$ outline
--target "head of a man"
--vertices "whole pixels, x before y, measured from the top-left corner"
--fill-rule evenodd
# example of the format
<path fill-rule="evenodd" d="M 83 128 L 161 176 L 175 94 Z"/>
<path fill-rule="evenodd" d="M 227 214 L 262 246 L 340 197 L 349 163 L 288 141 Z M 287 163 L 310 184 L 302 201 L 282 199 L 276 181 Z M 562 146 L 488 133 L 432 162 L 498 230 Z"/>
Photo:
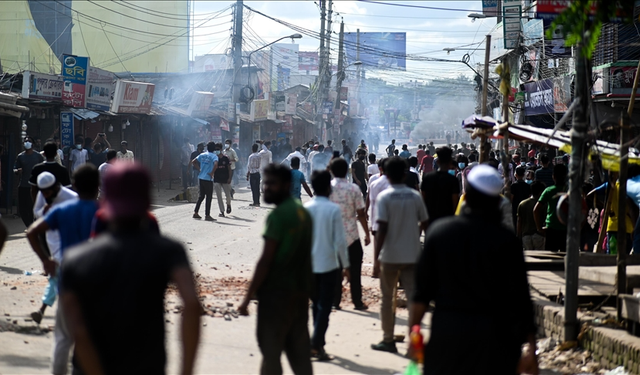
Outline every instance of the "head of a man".
<path fill-rule="evenodd" d="M 291 169 L 296 170 L 298 170 L 300 166 L 300 159 L 297 157 L 293 157 L 294 158 L 291 158 L 290 166 L 291 164 Z"/>
<path fill-rule="evenodd" d="M 48 162 L 49 161 L 53 161 L 57 155 L 57 145 L 53 142 L 46 142 L 43 148 L 44 155 Z"/>
<path fill-rule="evenodd" d="M 122 141 L 121 144 L 121 151 L 123 154 L 127 153 L 128 149 L 128 142 L 126 141 Z"/>
<path fill-rule="evenodd" d="M 197 150 L 200 154 L 201 153 L 203 152 L 205 148 L 205 143 L 203 142 L 199 142 L 197 146 Z"/>
<path fill-rule="evenodd" d="M 252 151 L 253 153 L 257 153 L 259 148 L 259 145 L 257 144 L 253 144 L 252 147 Z"/>
<path fill-rule="evenodd" d="M 279 205 L 290 196 L 290 192 L 292 176 L 290 169 L 284 166 L 276 164 L 270 164 L 265 168 L 263 173 L 264 177 L 263 185 L 264 195 L 264 201 L 267 203 Z"/>
<path fill-rule="evenodd" d="M 231 148 L 232 142 L 230 139 L 227 139 L 225 142 L 225 150 L 227 150 Z"/>
<path fill-rule="evenodd" d="M 451 166 L 452 162 L 452 154 L 453 152 L 451 148 L 445 146 L 436 150 L 436 151 L 438 158 L 437 162 L 440 170 L 444 170 L 444 171 L 448 170 Z"/>
<path fill-rule="evenodd" d="M 150 193 L 151 181 L 150 175 L 145 167 L 138 163 L 128 163 L 120 162 L 115 164 L 108 170 L 104 180 L 104 184 L 103 188 L 104 194 L 103 206 L 107 216 L 110 221 L 124 220 L 139 220 L 147 217 L 147 213 L 151 203 L 151 197 Z"/>
<path fill-rule="evenodd" d="M 115 162 L 117 159 L 117 152 L 114 150 L 109 150 L 106 155 L 106 157 L 107 163 L 111 164 Z"/>
<path fill-rule="evenodd" d="M 372 153 L 371 154 L 370 153 L 368 157 L 369 163 L 370 164 L 375 164 L 376 160 L 376 155 Z"/>
<path fill-rule="evenodd" d="M 42 195 L 47 203 L 47 204 L 51 204 L 58 194 L 60 190 L 60 184 L 52 173 L 48 172 L 43 172 L 38 175 L 37 182 L 37 186 Z"/>
<path fill-rule="evenodd" d="M 526 169 L 526 168 L 522 166 L 517 166 L 515 172 L 515 176 L 517 180 L 523 180 L 525 175 Z"/>
<path fill-rule="evenodd" d="M 75 142 L 74 144 L 76 149 L 81 150 L 83 147 L 84 141 L 84 137 L 80 135 L 75 137 Z"/>
<path fill-rule="evenodd" d="M 346 175 L 349 167 L 347 161 L 341 158 L 336 158 L 331 161 L 330 166 L 331 173 L 337 178 L 346 178 Z"/>
<path fill-rule="evenodd" d="M 407 144 L 403 144 L 402 146 L 402 150 L 404 150 L 404 151 L 408 150 L 408 146 Z"/>
<path fill-rule="evenodd" d="M 384 172 L 388 179 L 391 184 L 402 184 L 405 179 L 406 174 L 408 169 L 408 165 L 406 160 L 402 158 L 398 157 L 392 157 L 385 163 L 385 167 Z"/>
<path fill-rule="evenodd" d="M 416 168 L 418 164 L 418 158 L 414 156 L 413 156 L 408 159 L 409 168 L 410 167 Z"/>
<path fill-rule="evenodd" d="M 330 147 L 331 147 L 332 143 L 332 140 L 328 140 L 327 142 L 327 146 Z"/>
<path fill-rule="evenodd" d="M 190 139 L 187 137 L 186 136 L 183 140 L 183 141 L 185 145 L 189 145 L 190 143 Z"/>
<path fill-rule="evenodd" d="M 536 201 L 538 200 L 546 188 L 546 185 L 541 181 L 534 181 L 531 185 L 531 194 Z"/>
<path fill-rule="evenodd" d="M 314 171 L 311 177 L 311 182 L 313 190 L 315 195 L 319 196 L 328 197 L 331 193 L 331 175 L 328 171 L 324 170 L 322 171 Z"/>
<path fill-rule="evenodd" d="M 378 167 L 381 173 L 384 174 L 385 168 L 386 163 L 388 159 L 387 158 L 383 158 L 378 161 Z"/>
<path fill-rule="evenodd" d="M 554 181 L 557 186 L 561 186 L 565 185 L 568 171 L 566 165 L 562 164 L 556 164 L 553 169 L 553 171 L 552 176 Z"/>
<path fill-rule="evenodd" d="M 550 158 L 549 157 L 546 153 L 543 153 L 539 155 L 539 160 L 543 167 L 547 167 L 548 166 L 550 162 Z"/>
<path fill-rule="evenodd" d="M 271 147 L 271 143 L 272 145 L 271 141 L 268 141 L 264 143 L 264 146 L 268 149 L 272 148 Z"/>
<path fill-rule="evenodd" d="M 467 176 L 467 180 L 465 190 L 465 200 L 467 205 L 470 209 L 492 214 L 494 216 L 499 214 L 500 195 L 504 184 L 502 178 L 496 169 L 488 165 L 483 164 L 473 167 Z"/>
<path fill-rule="evenodd" d="M 514 163 L 519 164 L 521 163 L 521 155 L 517 153 L 516 152 L 513 156 L 513 159 Z"/>
<path fill-rule="evenodd" d="M 93 148 L 94 152 L 99 154 L 100 153 L 103 151 L 103 147 L 102 143 L 98 142 L 94 144 Z"/>
<path fill-rule="evenodd" d="M 92 163 L 86 163 L 78 168 L 73 174 L 73 185 L 74 189 L 78 194 L 80 199 L 89 200 L 93 200 L 97 198 L 99 186 L 100 186 L 100 177 L 97 169 Z"/>
<path fill-rule="evenodd" d="M 343 138 L 341 142 L 344 147 L 346 144 L 346 140 L 344 139 Z"/>
<path fill-rule="evenodd" d="M 211 141 L 207 143 L 207 151 L 211 153 L 214 153 L 216 149 L 216 143 L 212 141 Z"/>

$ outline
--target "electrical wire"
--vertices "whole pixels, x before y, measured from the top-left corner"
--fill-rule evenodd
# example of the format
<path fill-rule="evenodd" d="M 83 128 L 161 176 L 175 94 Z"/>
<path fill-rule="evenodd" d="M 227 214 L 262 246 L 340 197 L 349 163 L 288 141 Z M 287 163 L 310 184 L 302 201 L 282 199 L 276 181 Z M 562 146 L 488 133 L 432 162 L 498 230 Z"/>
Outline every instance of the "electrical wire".
<path fill-rule="evenodd" d="M 374 4 L 381 5 L 387 5 L 400 7 L 404 7 L 424 9 L 432 10 L 447 11 L 473 12 L 477 12 L 482 11 L 477 9 L 468 9 L 450 8 L 436 7 L 424 6 L 414 5 L 395 3 L 389 3 L 380 1 L 364 0 L 357 0 L 361 2 Z"/>

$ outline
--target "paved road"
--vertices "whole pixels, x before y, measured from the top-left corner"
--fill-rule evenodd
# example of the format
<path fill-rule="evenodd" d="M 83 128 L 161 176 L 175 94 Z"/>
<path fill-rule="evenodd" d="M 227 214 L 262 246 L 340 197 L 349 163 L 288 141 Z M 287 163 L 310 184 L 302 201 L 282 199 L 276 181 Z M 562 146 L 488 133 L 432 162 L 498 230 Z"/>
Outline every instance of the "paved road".
<path fill-rule="evenodd" d="M 155 200 L 154 211 L 158 218 L 163 233 L 183 243 L 187 250 L 195 273 L 199 273 L 205 295 L 203 305 L 213 307 L 225 307 L 228 302 L 237 305 L 261 250 L 261 232 L 266 214 L 270 211 L 270 207 L 250 208 L 250 191 L 244 186 L 239 188 L 234 201 L 232 214 L 213 223 L 191 219 L 194 204 L 168 202 L 169 198 L 179 192 L 175 190 L 154 190 Z M 29 320 L 29 314 L 39 306 L 46 279 L 40 275 L 24 276 L 23 270 L 38 271 L 41 267 L 39 261 L 26 242 L 22 221 L 4 216 L 12 234 L 0 258 L 0 328 L 0 374 L 34 374 L 47 373 L 50 360 L 52 333 L 37 332 L 34 323 Z M 338 374 L 356 373 L 375 374 L 387 374 L 402 373 L 408 361 L 400 355 L 371 351 L 369 345 L 382 339 L 376 305 L 368 312 L 355 312 L 350 303 L 343 303 L 344 310 L 332 314 L 327 339 L 327 350 L 338 358 L 330 363 L 314 363 L 315 373 Z M 238 374 L 255 373 L 259 370 L 260 353 L 255 340 L 255 305 L 249 317 L 242 317 L 228 321 L 219 316 L 214 317 L 206 316 L 202 318 L 203 332 L 196 370 L 200 374 Z M 168 373 L 177 373 L 179 369 L 179 314 L 172 312 L 179 302 L 173 294 L 167 297 L 167 346 L 169 354 Z M 365 275 L 362 280 L 368 295 L 375 302 L 377 281 Z M 406 310 L 399 308 L 396 333 L 404 333 L 407 317 Z M 365 248 L 364 273 L 370 275 L 373 250 L 371 246 Z M 48 310 L 40 327 L 53 327 L 53 311 Z M 24 333 L 2 332 L 8 323 L 14 328 L 18 327 Z M 212 208 L 213 216 L 217 218 L 217 203 L 215 199 Z M 403 355 L 406 347 L 402 343 L 399 349 Z"/>

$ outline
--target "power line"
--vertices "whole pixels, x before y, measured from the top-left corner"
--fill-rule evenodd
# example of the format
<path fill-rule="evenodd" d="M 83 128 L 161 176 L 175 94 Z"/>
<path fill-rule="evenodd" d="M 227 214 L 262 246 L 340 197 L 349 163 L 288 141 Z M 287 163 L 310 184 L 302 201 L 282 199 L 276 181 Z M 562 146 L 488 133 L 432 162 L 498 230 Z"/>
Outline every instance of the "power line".
<path fill-rule="evenodd" d="M 190 20 L 196 22 L 200 19 L 190 18 L 187 14 L 183 15 L 186 17 L 170 17 L 173 16 L 179 16 L 182 14 L 177 14 L 157 11 L 133 4 L 128 4 L 127 1 L 119 0 L 110 0 L 116 4 L 125 7 L 129 9 L 156 17 L 166 19 L 170 19 L 186 21 Z M 203 20 L 207 16 L 217 12 L 212 12 L 210 13 L 205 13 L 198 15 L 203 17 Z M 152 12 L 163 14 L 161 15 L 155 14 Z"/>
<path fill-rule="evenodd" d="M 424 6 L 414 5 L 395 3 L 390 3 L 378 1 L 366 0 L 357 0 L 362 2 L 381 5 L 388 5 L 393 6 L 404 7 L 424 9 L 435 10 L 446 11 L 450 11 L 473 12 L 478 12 L 478 9 L 468 9 L 448 8 L 436 7 Z"/>

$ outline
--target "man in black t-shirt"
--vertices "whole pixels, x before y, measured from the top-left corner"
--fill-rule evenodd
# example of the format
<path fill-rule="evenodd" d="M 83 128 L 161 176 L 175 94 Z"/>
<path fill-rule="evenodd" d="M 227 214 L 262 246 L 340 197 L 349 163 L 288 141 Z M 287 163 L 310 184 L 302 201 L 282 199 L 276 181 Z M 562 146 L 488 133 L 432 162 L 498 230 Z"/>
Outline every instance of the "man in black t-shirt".
<path fill-rule="evenodd" d="M 55 177 L 57 182 L 59 182 L 61 186 L 67 187 L 71 187 L 71 182 L 67 168 L 57 163 L 55 160 L 57 153 L 57 145 L 53 142 L 48 142 L 44 144 L 43 150 L 46 161 L 35 165 L 31 171 L 29 182 L 31 186 L 31 196 L 34 203 L 38 192 L 37 181 L 38 176 L 43 172 L 51 172 Z"/>
<path fill-rule="evenodd" d="M 514 224 L 514 228 L 517 228 L 517 213 L 518 207 L 520 203 L 531 196 L 531 186 L 524 181 L 525 173 L 526 169 L 522 166 L 518 166 L 515 171 L 516 182 L 511 185 L 510 190 L 512 196 L 511 200 L 512 204 L 512 212 Z"/>
<path fill-rule="evenodd" d="M 226 199 L 226 212 L 227 214 L 231 213 L 231 184 L 230 163 L 230 159 L 225 155 L 221 153 L 222 144 L 217 144 L 214 152 L 218 157 L 218 166 L 214 173 L 214 187 L 220 211 L 219 217 L 225 217 L 225 208 L 223 203 L 222 194 L 223 189 Z"/>
<path fill-rule="evenodd" d="M 166 369 L 164 309 L 164 297 L 169 281 L 175 284 L 182 299 L 182 334 L 183 374 L 192 374 L 198 343 L 201 308 L 186 254 L 181 245 L 148 229 L 148 210 L 151 202 L 150 193 L 151 177 L 142 165 L 123 163 L 112 166 L 104 182 L 104 209 L 110 225 L 110 231 L 66 251 L 60 272 L 60 300 L 76 344 L 75 354 L 83 374 L 104 374 L 164 374 Z"/>
<path fill-rule="evenodd" d="M 409 171 L 407 171 L 405 178 L 405 184 L 409 187 L 415 190 L 419 191 L 420 182 L 418 173 L 416 169 L 418 162 L 418 157 L 413 156 L 408 159 Z"/>
<path fill-rule="evenodd" d="M 197 146 L 195 151 L 191 153 L 190 157 L 191 162 L 192 161 L 199 155 L 204 152 L 205 144 L 202 142 L 197 145 Z M 192 176 L 191 186 L 197 186 L 199 185 L 198 178 L 198 171 L 193 168 L 191 168 L 192 174 L 191 178 Z M 192 166 L 192 162 L 189 163 L 190 166 Z"/>
<path fill-rule="evenodd" d="M 438 170 L 425 174 L 423 177 L 420 189 L 428 212 L 430 224 L 441 218 L 454 215 L 459 199 L 460 189 L 458 181 L 455 175 L 455 170 L 452 164 L 452 150 L 448 147 L 443 147 L 436 150 L 437 156 Z"/>
<path fill-rule="evenodd" d="M 364 198 L 366 199 L 367 189 L 367 183 L 368 179 L 366 175 L 366 167 L 364 161 L 366 157 L 366 151 L 363 149 L 359 149 L 357 152 L 357 160 L 351 164 L 352 173 L 352 177 L 353 183 L 357 184 L 360 189 L 362 193 Z"/>

